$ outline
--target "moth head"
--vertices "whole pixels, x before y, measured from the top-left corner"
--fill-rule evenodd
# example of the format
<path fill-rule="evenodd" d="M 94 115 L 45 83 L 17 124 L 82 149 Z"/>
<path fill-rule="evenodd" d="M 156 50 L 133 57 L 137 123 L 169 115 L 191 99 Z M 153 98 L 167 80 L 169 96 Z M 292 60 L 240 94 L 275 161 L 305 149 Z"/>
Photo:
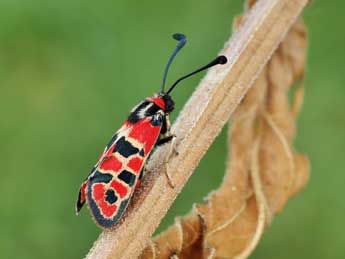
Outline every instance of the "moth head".
<path fill-rule="evenodd" d="M 171 113 L 174 109 L 174 102 L 171 97 L 171 96 L 163 92 L 162 92 L 160 93 L 159 93 L 150 98 L 147 98 L 148 101 L 154 104 L 160 108 L 165 114 L 167 114 Z"/>

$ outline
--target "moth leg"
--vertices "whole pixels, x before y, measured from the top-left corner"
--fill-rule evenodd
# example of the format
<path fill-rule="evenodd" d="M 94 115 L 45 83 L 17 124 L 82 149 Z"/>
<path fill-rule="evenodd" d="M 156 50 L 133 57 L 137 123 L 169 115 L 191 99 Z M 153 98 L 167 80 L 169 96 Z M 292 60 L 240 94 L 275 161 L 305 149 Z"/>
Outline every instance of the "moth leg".
<path fill-rule="evenodd" d="M 175 145 L 176 137 L 177 136 L 173 135 L 171 141 L 171 143 L 169 149 L 168 155 L 166 156 L 165 165 L 165 173 L 166 175 L 170 186 L 173 188 L 175 187 L 175 185 L 169 173 L 168 168 L 168 161 L 172 156 L 174 152 L 177 156 L 176 146 Z"/>
<path fill-rule="evenodd" d="M 169 173 L 168 168 L 168 162 L 170 158 L 171 158 L 173 154 L 177 155 L 178 153 L 175 146 L 176 136 L 172 134 L 170 135 L 168 135 L 161 137 L 157 143 L 158 146 L 161 145 L 165 144 L 169 142 L 170 142 L 169 150 L 164 162 L 165 168 L 165 173 L 168 180 L 169 185 L 173 188 L 175 187 L 175 183 L 174 185 L 172 178 Z"/>
<path fill-rule="evenodd" d="M 156 145 L 159 146 L 163 145 L 171 141 L 175 138 L 177 137 L 174 135 L 168 135 L 166 136 L 160 136 L 160 137 L 157 142 Z"/>
<path fill-rule="evenodd" d="M 171 157 L 173 153 L 178 154 L 175 144 L 176 136 L 177 135 L 171 134 L 170 130 L 171 126 L 168 114 L 167 113 L 164 117 L 160 134 L 158 141 L 156 142 L 156 146 L 159 146 L 165 144 L 169 142 L 171 143 L 169 148 L 168 155 L 167 155 L 164 163 L 165 165 L 165 173 L 168 180 L 169 185 L 173 188 L 175 187 L 172 178 L 169 173 L 168 168 L 168 161 Z"/>

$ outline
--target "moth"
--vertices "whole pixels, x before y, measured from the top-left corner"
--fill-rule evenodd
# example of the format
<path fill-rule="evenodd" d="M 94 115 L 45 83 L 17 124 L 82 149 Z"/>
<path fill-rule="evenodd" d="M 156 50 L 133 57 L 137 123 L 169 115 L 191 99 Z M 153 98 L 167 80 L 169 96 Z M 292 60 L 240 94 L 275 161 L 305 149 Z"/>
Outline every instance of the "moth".
<path fill-rule="evenodd" d="M 124 122 L 118 131 L 114 134 L 97 161 L 91 172 L 82 183 L 79 192 L 78 198 L 76 204 L 77 215 L 86 202 L 95 221 L 100 227 L 105 228 L 111 227 L 121 218 L 125 211 L 135 190 L 140 186 L 140 182 L 144 172 L 144 166 L 147 160 L 154 148 L 172 141 L 176 138 L 170 131 L 170 126 L 169 115 L 174 109 L 174 102 L 170 94 L 177 84 L 183 80 L 199 72 L 218 64 L 224 64 L 228 61 L 225 56 L 219 56 L 206 65 L 180 78 L 165 92 L 165 84 L 169 68 L 176 55 L 183 47 L 186 43 L 186 36 L 180 33 L 173 34 L 173 37 L 178 43 L 167 63 L 164 72 L 161 91 L 153 96 L 146 98 L 133 108 L 128 117 Z"/>

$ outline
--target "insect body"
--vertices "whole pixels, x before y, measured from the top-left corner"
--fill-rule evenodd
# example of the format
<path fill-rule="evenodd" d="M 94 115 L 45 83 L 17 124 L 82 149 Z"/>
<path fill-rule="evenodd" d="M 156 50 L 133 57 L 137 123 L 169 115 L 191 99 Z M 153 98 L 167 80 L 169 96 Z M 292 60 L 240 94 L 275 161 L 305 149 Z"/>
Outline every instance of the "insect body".
<path fill-rule="evenodd" d="M 178 52 L 186 43 L 186 37 L 182 34 L 174 34 L 173 38 L 179 41 L 165 68 L 161 92 L 140 102 L 132 111 L 119 130 L 113 136 L 101 155 L 98 161 L 88 176 L 81 185 L 76 206 L 77 214 L 80 210 L 86 201 L 96 223 L 102 227 L 107 228 L 113 226 L 122 216 L 135 190 L 140 184 L 140 180 L 143 174 L 143 168 L 147 159 L 155 146 L 161 145 L 170 141 L 175 137 L 170 132 L 169 114 L 174 110 L 174 102 L 169 94 L 180 81 L 192 75 L 217 64 L 225 64 L 227 61 L 224 56 L 220 56 L 208 64 L 195 71 L 180 78 L 165 92 L 164 87 L 169 67 L 174 58 Z"/>

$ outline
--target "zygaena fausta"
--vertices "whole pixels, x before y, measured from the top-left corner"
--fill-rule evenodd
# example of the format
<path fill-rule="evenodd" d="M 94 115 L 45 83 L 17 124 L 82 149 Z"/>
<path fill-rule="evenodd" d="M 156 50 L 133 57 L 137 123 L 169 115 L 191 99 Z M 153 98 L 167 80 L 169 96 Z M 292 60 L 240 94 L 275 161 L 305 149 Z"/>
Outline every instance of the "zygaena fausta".
<path fill-rule="evenodd" d="M 228 61 L 225 56 L 219 56 L 206 65 L 180 78 L 166 91 L 164 88 L 169 68 L 176 55 L 186 43 L 186 38 L 184 34 L 177 33 L 172 36 L 178 43 L 174 51 L 167 62 L 164 72 L 162 87 L 160 92 L 151 97 L 146 98 L 133 108 L 128 117 L 120 128 L 113 136 L 105 148 L 98 161 L 81 185 L 78 198 L 76 205 L 76 210 L 78 214 L 86 201 L 92 214 L 97 224 L 104 228 L 108 228 L 114 225 L 121 217 L 125 211 L 134 192 L 140 186 L 140 181 L 143 176 L 143 168 L 147 159 L 152 151 L 154 147 L 170 142 L 174 137 L 170 130 L 169 114 L 174 110 L 174 102 L 170 94 L 179 82 L 199 72 L 218 64 L 224 64 Z"/>

